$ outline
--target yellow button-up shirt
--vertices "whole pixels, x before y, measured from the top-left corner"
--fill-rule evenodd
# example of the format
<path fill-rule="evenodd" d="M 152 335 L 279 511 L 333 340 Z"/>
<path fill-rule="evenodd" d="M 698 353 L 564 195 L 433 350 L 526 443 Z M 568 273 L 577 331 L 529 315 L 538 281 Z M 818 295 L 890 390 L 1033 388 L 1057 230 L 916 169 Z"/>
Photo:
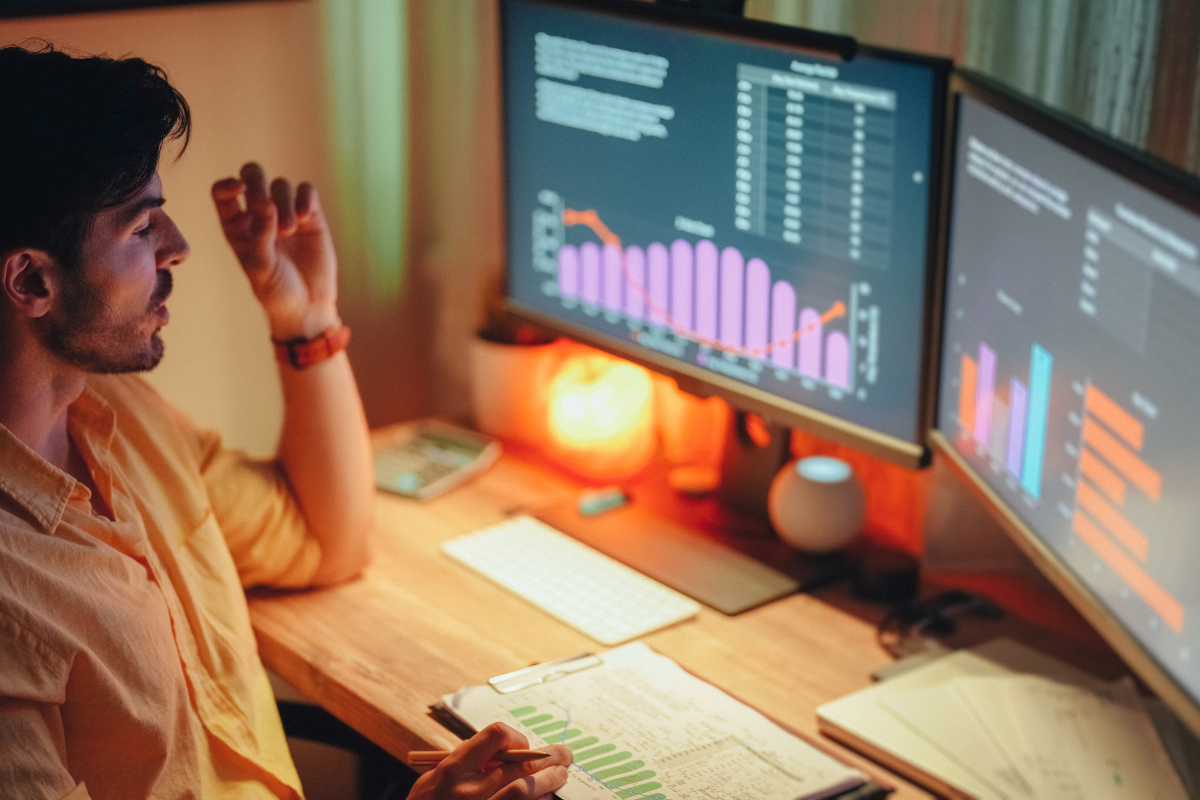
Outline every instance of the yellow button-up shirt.
<path fill-rule="evenodd" d="M 94 377 L 68 412 L 68 430 L 115 519 L 92 515 L 89 490 L 43 459 L 0 425 L 0 796 L 17 798 L 299 798 L 301 790 L 251 630 L 243 588 L 260 584 L 294 588 L 309 583 L 321 557 L 278 467 L 223 448 L 217 435 L 198 430 L 137 377 Z"/>

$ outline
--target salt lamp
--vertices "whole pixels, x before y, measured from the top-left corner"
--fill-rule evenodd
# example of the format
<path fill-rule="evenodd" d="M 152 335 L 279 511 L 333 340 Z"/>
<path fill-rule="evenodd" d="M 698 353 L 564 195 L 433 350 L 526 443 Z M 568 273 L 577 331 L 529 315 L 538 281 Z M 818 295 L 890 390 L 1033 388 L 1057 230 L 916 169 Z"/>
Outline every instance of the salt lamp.
<path fill-rule="evenodd" d="M 565 361 L 549 385 L 547 429 L 549 454 L 565 466 L 592 481 L 609 481 L 627 478 L 641 471 L 653 456 L 656 446 L 652 379 L 647 370 L 627 362 L 598 353 L 587 352 L 573 356 Z"/>

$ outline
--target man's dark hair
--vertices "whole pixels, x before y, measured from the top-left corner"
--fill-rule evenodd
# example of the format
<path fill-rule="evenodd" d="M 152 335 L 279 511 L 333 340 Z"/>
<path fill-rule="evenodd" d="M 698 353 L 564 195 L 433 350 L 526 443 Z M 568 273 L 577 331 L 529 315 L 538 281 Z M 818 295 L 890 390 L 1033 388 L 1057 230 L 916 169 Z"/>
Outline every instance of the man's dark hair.
<path fill-rule="evenodd" d="M 0 252 L 27 247 L 48 251 L 69 271 L 77 268 L 85 238 L 97 213 L 121 204 L 139 192 L 155 173 L 165 141 L 182 138 L 185 149 L 190 133 L 190 109 L 181 94 L 169 83 L 163 70 L 138 58 L 73 57 L 43 42 L 38 49 L 10 46 L 0 48 Z"/>

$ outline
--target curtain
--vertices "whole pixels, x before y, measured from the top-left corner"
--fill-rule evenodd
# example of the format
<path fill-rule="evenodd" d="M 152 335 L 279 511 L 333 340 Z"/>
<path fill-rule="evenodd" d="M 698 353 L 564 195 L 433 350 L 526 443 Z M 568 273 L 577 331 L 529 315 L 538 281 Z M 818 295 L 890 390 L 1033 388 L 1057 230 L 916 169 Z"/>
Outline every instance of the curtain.
<path fill-rule="evenodd" d="M 408 170 L 405 143 L 407 139 L 407 6 L 404 0 L 321 0 L 335 193 L 333 213 L 342 274 L 342 290 L 352 304 L 378 308 L 394 302 L 399 296 L 405 279 Z"/>
<path fill-rule="evenodd" d="M 747 16 L 852 35 L 865 43 L 950 57 L 959 65 L 983 72 L 1126 143 L 1147 150 L 1187 170 L 1198 171 L 1200 123 L 1197 75 L 1200 60 L 1200 15 L 1193 0 L 845 0 L 747 0 Z"/>

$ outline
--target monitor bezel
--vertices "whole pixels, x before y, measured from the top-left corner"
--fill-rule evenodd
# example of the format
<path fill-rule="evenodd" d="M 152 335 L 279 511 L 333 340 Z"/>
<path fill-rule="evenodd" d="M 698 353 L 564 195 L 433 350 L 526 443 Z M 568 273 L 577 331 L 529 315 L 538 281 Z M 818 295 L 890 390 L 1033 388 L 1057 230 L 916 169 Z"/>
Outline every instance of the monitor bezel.
<path fill-rule="evenodd" d="M 714 12 L 628 0 L 520 0 L 525 3 L 571 9 L 663 24 L 775 45 L 845 61 L 864 55 L 928 67 L 933 77 L 932 118 L 929 160 L 929 193 L 924 276 L 924 308 L 921 331 L 919 391 L 913 441 L 903 439 L 779 397 L 702 368 L 676 360 L 598 332 L 551 317 L 513 299 L 508 292 L 508 232 L 510 224 L 508 202 L 508 121 L 502 110 L 502 163 L 504 194 L 504 272 L 502 306 L 511 317 L 534 324 L 550 334 L 566 336 L 631 361 L 675 380 L 682 390 L 701 397 L 720 396 L 736 408 L 760 414 L 778 424 L 797 427 L 905 467 L 920 468 L 929 465 L 932 454 L 925 436 L 934 426 L 936 362 L 929 358 L 935 339 L 938 314 L 933 303 L 940 292 L 939 259 L 936 238 L 940 229 L 938 188 L 942 183 L 944 121 L 952 63 L 947 59 L 861 45 L 852 38 Z M 505 20 L 510 0 L 500 0 L 501 104 L 508 91 Z"/>
<path fill-rule="evenodd" d="M 1022 95 L 985 76 L 966 70 L 958 70 L 951 79 L 945 153 L 942 220 L 944 224 L 942 276 L 949 273 L 949 233 L 952 222 L 954 165 L 956 157 L 960 98 L 964 96 L 977 100 L 1109 170 L 1179 206 L 1200 215 L 1200 180 L 1161 162 L 1132 147 L 1108 137 L 1078 121 Z M 984 479 L 954 447 L 951 436 L 939 429 L 936 416 L 929 438 L 932 445 L 1020 549 L 1140 677 L 1196 736 L 1200 736 L 1200 703 L 1115 616 L 1101 600 Z M 939 321 L 938 359 L 940 364 L 944 321 Z M 945 296 L 939 302 L 944 320 Z"/>

